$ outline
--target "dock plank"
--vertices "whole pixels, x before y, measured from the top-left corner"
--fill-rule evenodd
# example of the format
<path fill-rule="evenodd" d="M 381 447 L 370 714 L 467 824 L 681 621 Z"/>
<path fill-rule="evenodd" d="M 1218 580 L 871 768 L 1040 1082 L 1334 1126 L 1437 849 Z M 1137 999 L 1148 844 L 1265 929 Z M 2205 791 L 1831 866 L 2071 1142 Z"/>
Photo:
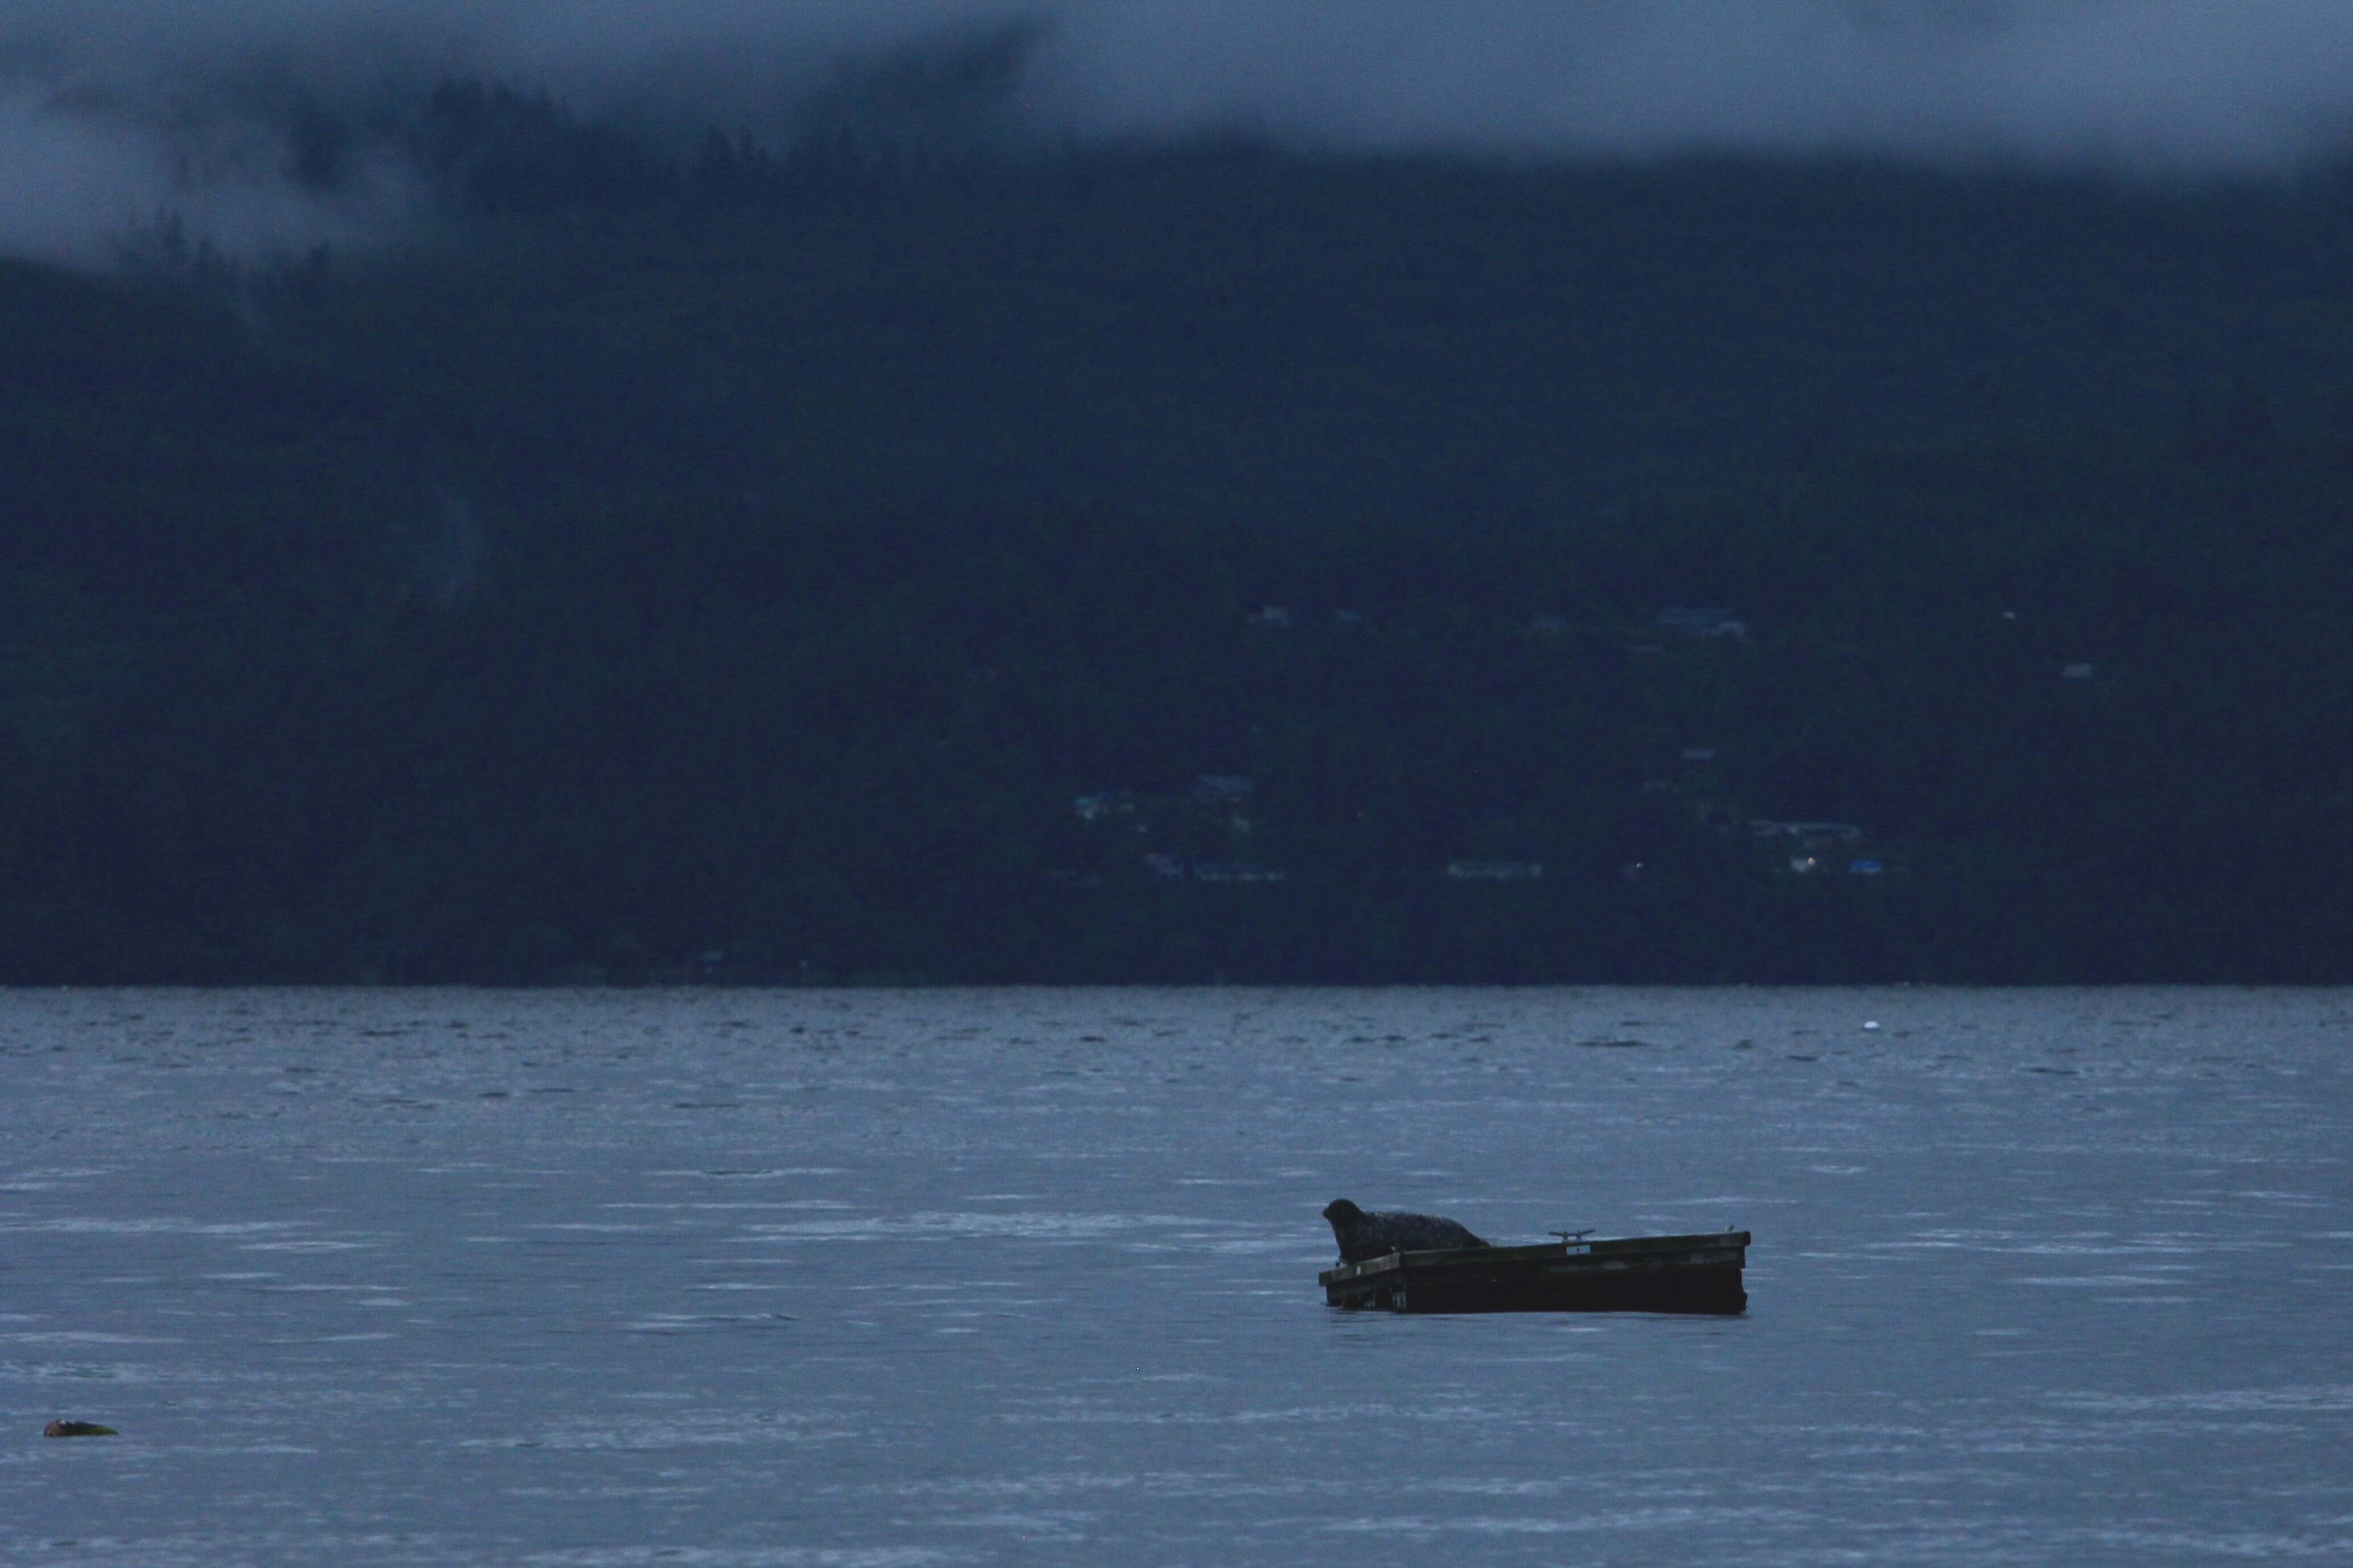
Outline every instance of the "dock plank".
<path fill-rule="evenodd" d="M 1746 1299 L 1742 1279 L 1750 1232 L 1728 1231 L 1669 1237 L 1604 1238 L 1525 1246 L 1399 1253 L 1323 1271 L 1317 1276 L 1330 1305 L 1346 1309 L 1419 1312 L 1561 1310 L 1630 1310 L 1731 1314 L 1746 1310 Z"/>

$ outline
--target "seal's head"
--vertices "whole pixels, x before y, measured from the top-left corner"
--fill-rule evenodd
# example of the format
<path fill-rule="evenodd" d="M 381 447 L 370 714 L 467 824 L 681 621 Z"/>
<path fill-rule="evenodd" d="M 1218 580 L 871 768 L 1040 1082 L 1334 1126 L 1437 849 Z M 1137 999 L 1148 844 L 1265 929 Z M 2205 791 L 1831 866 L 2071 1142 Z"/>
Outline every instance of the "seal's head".
<path fill-rule="evenodd" d="M 1326 1206 L 1323 1212 L 1323 1217 L 1336 1226 L 1351 1226 L 1364 1218 L 1364 1212 L 1349 1199 L 1342 1198 L 1334 1201 Z"/>

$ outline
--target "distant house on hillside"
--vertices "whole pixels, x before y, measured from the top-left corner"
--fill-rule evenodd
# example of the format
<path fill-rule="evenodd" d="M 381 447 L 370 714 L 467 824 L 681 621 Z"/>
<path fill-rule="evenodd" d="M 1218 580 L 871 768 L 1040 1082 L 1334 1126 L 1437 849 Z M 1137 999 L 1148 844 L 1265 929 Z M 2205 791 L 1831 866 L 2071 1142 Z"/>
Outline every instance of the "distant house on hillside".
<path fill-rule="evenodd" d="M 1092 824 L 1110 818 L 1135 816 L 1136 803 L 1133 795 L 1124 792 L 1100 792 L 1074 797 L 1073 813 L 1080 821 Z"/>
<path fill-rule="evenodd" d="M 1740 639 L 1747 637 L 1748 627 L 1728 609 L 1667 607 L 1657 612 L 1656 623 L 1663 630 L 1699 639 L 1725 638 Z"/>
<path fill-rule="evenodd" d="M 1797 839 L 1810 846 L 1852 845 L 1864 837 L 1862 829 L 1852 824 L 1813 821 L 1778 821 L 1758 818 L 1750 820 L 1748 827 L 1752 837 L 1762 839 L 1778 837 Z"/>
<path fill-rule="evenodd" d="M 1198 863 L 1191 868 L 1194 879 L 1205 882 L 1229 883 L 1269 883 L 1287 881 L 1287 872 L 1282 869 L 1264 868 L 1237 862 L 1233 863 Z"/>
<path fill-rule="evenodd" d="M 1445 874 L 1451 880 L 1501 882 L 1540 880 L 1544 872 L 1543 863 L 1529 861 L 1478 861 L 1458 860 L 1447 864 Z"/>

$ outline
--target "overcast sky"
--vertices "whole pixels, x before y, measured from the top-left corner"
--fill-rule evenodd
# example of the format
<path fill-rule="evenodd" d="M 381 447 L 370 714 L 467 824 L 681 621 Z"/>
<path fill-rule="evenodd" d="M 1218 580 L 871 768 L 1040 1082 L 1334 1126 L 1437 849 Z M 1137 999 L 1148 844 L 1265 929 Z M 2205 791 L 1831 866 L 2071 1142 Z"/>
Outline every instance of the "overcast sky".
<path fill-rule="evenodd" d="M 90 256 L 132 216 L 175 205 L 236 244 L 262 245 L 364 229 L 405 198 L 396 168 L 325 204 L 286 189 L 266 107 L 299 97 L 331 101 L 457 72 L 554 88 L 582 110 L 619 107 L 727 123 L 779 125 L 844 57 L 1034 17 L 1043 24 L 1015 96 L 1029 122 L 1053 131 L 1157 132 L 1238 122 L 1303 142 L 1378 147 L 1451 146 L 1524 154 L 1638 155 L 1699 148 L 1869 151 L 1945 162 L 2012 158 L 2164 177 L 2289 171 L 2353 143 L 2353 0 L 0 0 L 0 248 L 49 256 Z"/>

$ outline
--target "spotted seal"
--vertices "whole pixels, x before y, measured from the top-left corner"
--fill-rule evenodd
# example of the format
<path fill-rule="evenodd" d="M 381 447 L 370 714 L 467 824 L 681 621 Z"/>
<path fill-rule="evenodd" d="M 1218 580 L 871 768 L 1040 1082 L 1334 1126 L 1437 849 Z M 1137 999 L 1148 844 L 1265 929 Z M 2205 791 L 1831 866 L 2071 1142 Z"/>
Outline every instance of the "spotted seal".
<path fill-rule="evenodd" d="M 1330 1203 L 1322 1215 L 1332 1226 L 1344 1263 L 1362 1262 L 1400 1251 L 1444 1250 L 1485 1247 L 1490 1244 L 1451 1219 L 1409 1213 L 1364 1211 L 1345 1197 Z"/>

